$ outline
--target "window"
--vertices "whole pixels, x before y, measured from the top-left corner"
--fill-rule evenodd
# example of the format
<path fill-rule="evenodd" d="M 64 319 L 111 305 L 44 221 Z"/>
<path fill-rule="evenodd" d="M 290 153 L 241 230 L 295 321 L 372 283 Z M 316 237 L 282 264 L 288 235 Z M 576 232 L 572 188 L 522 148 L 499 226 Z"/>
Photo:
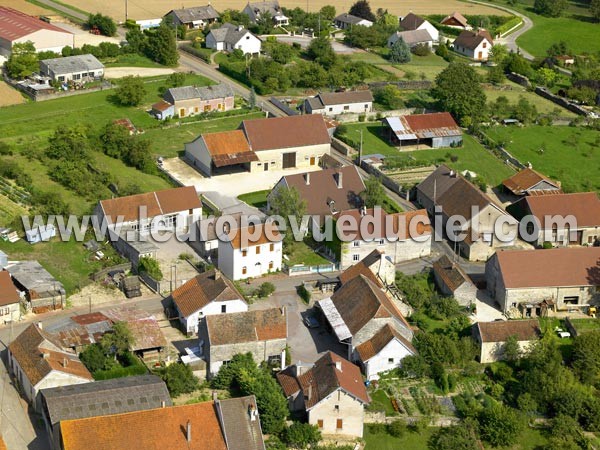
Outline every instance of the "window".
<path fill-rule="evenodd" d="M 256 246 L 256 253 L 257 255 L 260 254 L 260 245 Z"/>
<path fill-rule="evenodd" d="M 242 269 L 242 274 L 245 275 L 247 274 L 247 268 L 245 265 Z"/>
<path fill-rule="evenodd" d="M 514 301 L 511 305 L 512 308 L 516 308 L 517 307 L 517 303 L 515 302 Z"/>
<path fill-rule="evenodd" d="M 269 365 L 274 366 L 281 366 L 281 355 L 269 355 L 267 361 Z"/>
<path fill-rule="evenodd" d="M 323 427 L 323 421 L 324 420 L 321 419 L 317 420 L 317 425 L 319 429 L 322 429 Z"/>
<path fill-rule="evenodd" d="M 245 250 L 242 250 L 242 256 L 245 257 L 247 256 L 247 249 L 243 249 Z"/>
<path fill-rule="evenodd" d="M 337 419 L 336 424 L 336 429 L 338 429 L 338 430 L 343 428 L 343 419 Z"/>
<path fill-rule="evenodd" d="M 348 111 L 350 109 L 349 105 L 345 105 L 343 109 L 345 110 L 343 111 Z"/>
<path fill-rule="evenodd" d="M 383 239 L 379 239 L 378 242 L 379 245 L 383 245 L 385 244 L 385 240 Z"/>
<path fill-rule="evenodd" d="M 221 305 L 221 313 L 226 313 L 227 306 L 224 304 L 225 305 Z"/>
<path fill-rule="evenodd" d="M 483 46 L 481 47 L 486 48 L 487 48 L 487 43 L 485 42 L 483 42 Z"/>
<path fill-rule="evenodd" d="M 354 254 L 353 256 L 353 260 L 354 262 L 358 262 L 360 259 L 360 258 L 358 254 Z"/>
<path fill-rule="evenodd" d="M 360 241 L 353 241 L 353 246 L 355 247 L 359 247 L 360 245 Z"/>
<path fill-rule="evenodd" d="M 579 296 L 567 296 L 565 297 L 564 298 L 564 304 L 569 305 L 577 305 L 579 300 Z"/>
<path fill-rule="evenodd" d="M 270 247 L 269 249 L 272 253 L 274 250 L 274 243 L 270 243 Z"/>
<path fill-rule="evenodd" d="M 393 364 L 394 362 L 394 358 L 388 358 L 388 362 L 389 364 Z"/>
<path fill-rule="evenodd" d="M 335 412 L 339 412 L 339 405 L 335 404 L 337 405 L 334 405 L 334 408 Z"/>
<path fill-rule="evenodd" d="M 329 112 L 332 112 L 333 110 L 333 108 L 331 107 L 329 107 Z"/>
<path fill-rule="evenodd" d="M 73 74 L 73 78 L 74 80 L 78 80 L 81 79 L 81 75 L 79 74 Z"/>

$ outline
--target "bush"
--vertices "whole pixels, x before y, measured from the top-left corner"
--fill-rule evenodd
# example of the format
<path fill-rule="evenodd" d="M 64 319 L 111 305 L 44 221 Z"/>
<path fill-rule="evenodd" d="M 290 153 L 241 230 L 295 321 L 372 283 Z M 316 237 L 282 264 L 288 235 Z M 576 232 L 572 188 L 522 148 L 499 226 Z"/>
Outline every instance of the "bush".
<path fill-rule="evenodd" d="M 257 290 L 257 294 L 259 298 L 264 298 L 268 297 L 273 293 L 274 293 L 276 288 L 275 287 L 272 283 L 268 282 L 265 282 L 261 284 Z"/>
<path fill-rule="evenodd" d="M 384 434 L 388 432 L 387 427 L 385 423 L 372 423 L 367 425 L 368 428 L 370 433 L 375 434 Z"/>
<path fill-rule="evenodd" d="M 315 445 L 321 440 L 321 433 L 317 427 L 317 426 L 306 423 L 294 422 L 292 425 L 284 429 L 282 433 L 282 440 L 291 447 L 303 449 L 309 446 L 312 448 Z"/>
<path fill-rule="evenodd" d="M 430 47 L 426 44 L 419 44 L 417 45 L 411 49 L 412 53 L 416 55 L 417 56 L 425 56 L 430 55 L 431 51 Z"/>
<path fill-rule="evenodd" d="M 146 273 L 157 281 L 161 281 L 163 279 L 163 275 L 157 260 L 151 257 L 140 257 L 137 269 L 139 273 Z"/>
<path fill-rule="evenodd" d="M 146 94 L 146 89 L 143 80 L 138 76 L 133 76 L 129 75 L 121 79 L 115 91 L 115 94 L 120 104 L 126 106 L 138 106 L 144 98 Z"/>
<path fill-rule="evenodd" d="M 190 367 L 181 363 L 175 363 L 170 365 L 159 373 L 161 377 L 165 382 L 172 397 L 177 397 L 182 394 L 192 392 L 200 387 L 199 381 L 197 377 L 195 377 Z"/>
<path fill-rule="evenodd" d="M 117 29 L 116 23 L 110 17 L 97 13 L 88 17 L 87 25 L 91 28 L 96 27 L 103 35 L 108 36 L 115 36 Z"/>
<path fill-rule="evenodd" d="M 179 48 L 184 51 L 203 60 L 203 61 L 210 64 L 211 54 L 213 53 L 211 49 L 198 48 L 192 45 L 188 44 L 182 44 Z"/>
<path fill-rule="evenodd" d="M 402 420 L 397 420 L 393 421 L 387 425 L 387 432 L 392 436 L 398 438 L 402 437 L 405 433 L 407 429 L 407 427 L 406 423 Z"/>
<path fill-rule="evenodd" d="M 297 286 L 297 292 L 301 299 L 307 304 L 309 304 L 311 299 L 311 292 L 306 288 L 304 284 Z"/>

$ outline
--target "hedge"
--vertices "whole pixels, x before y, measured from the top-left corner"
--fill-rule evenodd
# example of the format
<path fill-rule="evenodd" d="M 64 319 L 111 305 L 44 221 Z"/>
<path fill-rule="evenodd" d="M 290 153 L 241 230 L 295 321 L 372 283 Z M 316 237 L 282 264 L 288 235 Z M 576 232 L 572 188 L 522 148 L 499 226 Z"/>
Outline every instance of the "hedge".
<path fill-rule="evenodd" d="M 97 371 L 93 373 L 94 380 L 105 380 L 125 377 L 137 375 L 144 375 L 148 373 L 147 369 L 144 365 L 140 364 L 130 366 L 126 367 L 117 367 L 113 369 Z"/>
<path fill-rule="evenodd" d="M 186 52 L 201 59 L 205 62 L 211 64 L 211 56 L 213 52 L 211 49 L 201 48 L 197 48 L 189 44 L 182 44 L 179 48 Z"/>
<path fill-rule="evenodd" d="M 513 17 L 507 22 L 501 25 L 496 29 L 496 33 L 501 35 L 509 30 L 514 27 L 518 25 L 522 22 L 521 18 L 517 17 Z"/>

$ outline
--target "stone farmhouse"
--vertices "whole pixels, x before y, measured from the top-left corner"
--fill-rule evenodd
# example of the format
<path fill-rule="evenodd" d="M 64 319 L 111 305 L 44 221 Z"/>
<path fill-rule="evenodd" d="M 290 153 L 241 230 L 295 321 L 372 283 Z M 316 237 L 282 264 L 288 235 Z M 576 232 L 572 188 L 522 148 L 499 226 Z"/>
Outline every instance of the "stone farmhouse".
<path fill-rule="evenodd" d="M 256 24 L 261 18 L 267 14 L 270 16 L 275 26 L 285 26 L 289 25 L 289 19 L 283 13 L 278 1 L 276 0 L 265 1 L 252 3 L 248 3 L 241 12 L 248 16 L 251 23 Z"/>
<path fill-rule="evenodd" d="M 4 59 L 8 59 L 12 51 L 12 46 L 19 43 L 32 42 L 37 52 L 48 51 L 60 53 L 65 46 L 75 47 L 74 42 L 74 34 L 68 31 L 12 8 L 5 6 L 0 6 L 0 58 Z"/>
<path fill-rule="evenodd" d="M 42 60 L 39 62 L 41 75 L 50 77 L 53 81 L 64 82 L 72 81 L 75 82 L 85 82 L 97 80 L 103 77 L 104 73 L 104 66 L 97 58 L 90 54 L 80 55 Z"/>
<path fill-rule="evenodd" d="M 246 120 L 242 122 L 240 129 L 227 132 L 204 134 L 185 146 L 185 155 L 191 165 L 209 176 L 236 171 L 257 172 L 292 168 L 317 167 L 322 156 L 330 153 L 331 140 L 323 117 L 319 115 L 305 115 L 274 118 L 266 118 Z"/>
<path fill-rule="evenodd" d="M 489 58 L 490 50 L 494 44 L 490 33 L 485 30 L 479 30 L 475 32 L 471 31 L 465 30 L 454 40 L 453 45 L 454 51 L 476 61 L 487 61 Z"/>
<path fill-rule="evenodd" d="M 329 351 L 317 360 L 312 366 L 292 365 L 277 374 L 277 378 L 287 398 L 292 411 L 306 413 L 309 424 L 317 426 L 324 437 L 346 436 L 359 438 L 363 436 L 364 406 L 371 402 L 363 382 L 359 368 L 347 360 Z"/>
<path fill-rule="evenodd" d="M 172 402 L 165 382 L 156 375 L 141 375 L 52 388 L 44 389 L 40 392 L 42 408 L 42 415 L 51 446 L 55 450 L 59 450 L 61 441 L 60 422 L 67 420 L 73 420 L 91 417 L 125 413 L 171 406 Z"/>
<path fill-rule="evenodd" d="M 469 306 L 475 303 L 477 292 L 477 288 L 471 279 L 458 263 L 452 261 L 445 254 L 433 263 L 433 273 L 436 284 L 443 295 L 452 296 L 456 299 L 461 306 Z"/>
<path fill-rule="evenodd" d="M 459 216 L 465 219 L 464 224 L 461 230 L 466 235 L 464 240 L 456 242 L 457 249 L 471 261 L 480 260 L 484 261 L 498 249 L 514 246 L 518 232 L 518 221 L 508 214 L 477 187 L 451 169 L 444 165 L 440 165 L 434 172 L 416 187 L 416 201 L 433 216 L 436 207 L 441 207 L 442 223 L 444 227 L 451 216 Z M 494 232 L 494 225 L 499 220 L 503 220 L 503 230 L 508 238 L 501 240 Z M 444 236 L 451 240 L 456 240 L 453 236 Z"/>
<path fill-rule="evenodd" d="M 162 120 L 172 117 L 176 115 L 181 118 L 198 114 L 215 111 L 228 111 L 234 108 L 234 94 L 232 89 L 229 84 L 222 83 L 220 84 L 201 87 L 191 86 L 174 87 L 167 90 L 163 96 L 163 100 L 152 105 L 152 113 L 157 119 Z"/>
<path fill-rule="evenodd" d="M 271 308 L 271 309 L 225 314 L 207 315 L 201 322 L 199 330 L 199 346 L 207 365 L 207 377 L 212 377 L 216 375 L 223 364 L 227 364 L 236 354 L 252 352 L 254 360 L 259 363 L 264 361 L 283 368 L 285 363 L 285 350 L 287 343 L 287 317 L 285 309 Z"/>
<path fill-rule="evenodd" d="M 375 250 L 382 252 L 395 264 L 417 258 L 429 256 L 431 252 L 431 240 L 432 230 L 429 218 L 425 210 L 388 214 L 380 206 L 373 209 L 362 208 L 343 211 L 335 217 L 336 224 L 341 241 L 339 251 L 336 255 L 340 262 L 340 270 L 343 270 L 360 261 Z M 363 230 L 373 235 L 364 237 Z"/>
<path fill-rule="evenodd" d="M 130 450 L 136 448 L 186 450 L 264 450 L 265 446 L 255 396 L 247 396 L 222 400 L 215 400 L 187 405 L 173 406 L 70 420 L 66 420 L 61 423 L 62 438 L 61 450 Z"/>
<path fill-rule="evenodd" d="M 462 144 L 462 131 L 450 114 L 446 112 L 437 113 L 410 115 L 395 117 L 387 117 L 381 120 L 386 134 L 391 144 L 399 147 L 414 146 L 424 146 L 434 148 L 449 147 Z"/>
<path fill-rule="evenodd" d="M 529 250 L 513 250 L 499 251 L 487 261 L 485 271 L 488 292 L 500 307 L 502 312 L 518 313 L 526 317 L 545 316 L 548 309 L 557 310 L 577 309 L 583 311 L 590 305 L 597 305 L 600 301 L 600 247 L 562 247 L 564 248 Z"/>
<path fill-rule="evenodd" d="M 363 18 L 352 15 L 348 13 L 343 13 L 334 18 L 333 22 L 336 27 L 343 30 L 347 29 L 351 29 L 352 27 L 357 25 L 367 27 L 371 27 L 373 24 L 373 22 Z"/>
<path fill-rule="evenodd" d="M 20 315 L 20 304 L 21 300 L 18 289 L 13 282 L 9 272 L 8 271 L 0 270 L 0 320 L 4 323 L 11 322 L 19 319 Z"/>
<path fill-rule="evenodd" d="M 539 195 L 549 193 L 562 193 L 560 182 L 556 182 L 551 180 L 545 176 L 531 168 L 526 168 L 502 182 L 504 190 L 517 196 L 530 195 Z"/>
<path fill-rule="evenodd" d="M 302 108 L 306 114 L 322 114 L 328 116 L 334 116 L 346 113 L 367 113 L 372 111 L 373 96 L 371 90 L 362 90 L 358 91 L 335 92 L 329 93 L 320 93 L 313 97 L 305 99 Z"/>
<path fill-rule="evenodd" d="M 184 26 L 188 29 L 202 29 L 206 26 L 217 22 L 220 16 L 213 6 L 209 4 L 210 5 L 170 10 L 163 18 L 171 18 L 172 22 L 175 26 Z"/>
<path fill-rule="evenodd" d="M 479 322 L 473 325 L 473 336 L 480 346 L 479 362 L 483 364 L 495 362 L 505 358 L 504 351 L 504 347 L 508 339 L 513 336 L 516 338 L 521 351 L 527 351 L 528 347 L 534 342 L 538 340 L 541 335 L 541 330 L 537 319 L 531 319 L 527 320 L 514 320 L 490 322 Z"/>
<path fill-rule="evenodd" d="M 188 335 L 197 333 L 199 323 L 203 317 L 214 314 L 221 314 L 248 311 L 248 306 L 243 296 L 236 288 L 230 280 L 223 276 L 217 268 L 198 275 L 178 288 L 171 294 L 171 298 L 181 324 L 184 330 Z"/>
<path fill-rule="evenodd" d="M 521 235 L 521 238 L 533 244 L 540 246 L 546 241 L 559 246 L 574 245 L 600 245 L 600 200 L 595 192 L 585 192 L 568 194 L 558 193 L 551 195 L 542 195 L 526 196 L 506 209 L 515 217 L 520 220 L 528 216 L 533 216 L 538 224 L 537 230 L 533 223 L 528 224 L 527 235 L 532 233 L 533 237 Z M 554 219 L 558 215 L 558 221 Z M 565 218 L 564 222 L 559 218 Z"/>
<path fill-rule="evenodd" d="M 230 231 L 229 240 L 219 240 L 218 247 L 218 267 L 229 279 L 236 280 L 260 277 L 269 273 L 278 271 L 282 269 L 282 260 L 283 254 L 282 237 L 274 223 L 266 223 L 244 227 Z M 244 239 L 245 235 L 250 236 L 247 243 Z"/>
<path fill-rule="evenodd" d="M 219 51 L 232 51 L 236 49 L 241 50 L 243 54 L 256 55 L 260 54 L 262 43 L 261 39 L 243 27 L 243 25 L 234 25 L 226 22 L 221 28 L 213 28 L 206 37 L 206 47 Z"/>
<path fill-rule="evenodd" d="M 76 354 L 69 349 L 65 349 L 55 337 L 43 330 L 40 324 L 30 324 L 8 347 L 8 370 L 11 375 L 21 387 L 22 394 L 37 412 L 41 412 L 41 400 L 38 394 L 42 389 L 91 382 L 94 378 L 81 362 Z"/>
<path fill-rule="evenodd" d="M 429 35 L 436 44 L 439 40 L 439 31 L 431 23 L 419 16 L 414 14 L 411 12 L 401 19 L 399 24 L 402 31 L 419 31 L 423 30 L 428 32 Z"/>

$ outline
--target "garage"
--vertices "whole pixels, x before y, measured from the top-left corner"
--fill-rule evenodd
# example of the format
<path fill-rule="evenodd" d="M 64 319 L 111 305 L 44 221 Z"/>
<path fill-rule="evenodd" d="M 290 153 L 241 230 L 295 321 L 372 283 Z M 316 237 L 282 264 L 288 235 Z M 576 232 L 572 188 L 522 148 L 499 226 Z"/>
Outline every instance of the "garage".
<path fill-rule="evenodd" d="M 296 152 L 289 152 L 283 154 L 283 166 L 282 164 L 283 169 L 296 167 Z"/>

